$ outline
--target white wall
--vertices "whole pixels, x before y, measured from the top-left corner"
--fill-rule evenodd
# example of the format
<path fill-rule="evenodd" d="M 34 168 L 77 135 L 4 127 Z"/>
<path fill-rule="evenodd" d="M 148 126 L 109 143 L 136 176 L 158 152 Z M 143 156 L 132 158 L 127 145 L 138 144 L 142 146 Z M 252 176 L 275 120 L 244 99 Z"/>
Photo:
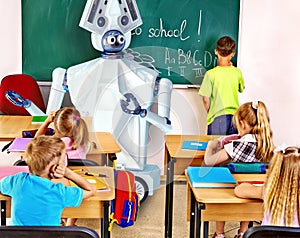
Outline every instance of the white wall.
<path fill-rule="evenodd" d="M 0 0 L 0 13 L 1 11 L 0 20 L 0 27 L 1 31 L 0 44 L 0 82 L 4 76 L 8 74 L 21 73 L 22 62 L 21 39 L 22 41 L 21 32 L 21 0 L 8 0 L 10 1 Z"/>
<path fill-rule="evenodd" d="M 299 120 L 300 112 L 299 108 L 300 98 L 300 33 L 299 29 L 300 15 L 300 0 L 241 0 L 241 12 L 238 65 L 243 72 L 245 79 L 246 90 L 241 96 L 241 102 L 256 100 L 260 100 L 264 101 L 269 109 L 275 144 L 279 145 L 283 143 L 298 145 L 300 144 L 300 131 Z"/>

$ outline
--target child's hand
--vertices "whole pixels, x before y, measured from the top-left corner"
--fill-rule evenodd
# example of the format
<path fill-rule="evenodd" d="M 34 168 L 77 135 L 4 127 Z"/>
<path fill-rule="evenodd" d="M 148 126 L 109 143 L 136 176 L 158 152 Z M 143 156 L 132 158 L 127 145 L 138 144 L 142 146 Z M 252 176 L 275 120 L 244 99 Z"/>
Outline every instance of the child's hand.
<path fill-rule="evenodd" d="M 50 112 L 46 120 L 45 119 L 45 123 L 49 124 L 53 122 L 54 120 L 54 118 L 56 113 L 57 112 L 53 111 L 51 112 Z"/>
<path fill-rule="evenodd" d="M 64 165 L 57 165 L 55 169 L 54 174 L 53 173 L 54 178 L 63 178 L 65 176 L 66 166 Z"/>
<path fill-rule="evenodd" d="M 207 149 L 205 150 L 209 150 L 213 152 L 214 153 L 222 149 L 222 147 L 221 143 L 217 140 L 212 140 L 208 142 Z"/>

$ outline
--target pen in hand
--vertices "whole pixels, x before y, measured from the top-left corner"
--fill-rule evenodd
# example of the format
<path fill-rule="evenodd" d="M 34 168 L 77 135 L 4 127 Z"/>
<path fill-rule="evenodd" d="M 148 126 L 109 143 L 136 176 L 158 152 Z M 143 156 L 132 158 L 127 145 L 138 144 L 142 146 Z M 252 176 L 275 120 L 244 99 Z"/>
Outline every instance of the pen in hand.
<path fill-rule="evenodd" d="M 104 174 L 99 174 L 87 172 L 86 172 L 83 174 L 90 176 L 103 177 L 108 177 Z"/>

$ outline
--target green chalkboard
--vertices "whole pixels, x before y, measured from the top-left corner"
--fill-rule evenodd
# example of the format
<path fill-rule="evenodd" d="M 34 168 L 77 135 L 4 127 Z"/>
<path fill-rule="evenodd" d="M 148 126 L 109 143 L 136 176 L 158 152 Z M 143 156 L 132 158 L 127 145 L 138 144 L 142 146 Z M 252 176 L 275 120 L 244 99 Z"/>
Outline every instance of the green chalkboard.
<path fill-rule="evenodd" d="M 140 58 L 150 60 L 153 66 L 160 72 L 162 77 L 170 78 L 174 84 L 201 84 L 205 72 L 216 65 L 216 59 L 214 52 L 216 41 L 224 35 L 229 35 L 237 42 L 238 37 L 240 0 L 188 0 L 184 1 L 174 0 L 136 0 L 144 24 L 132 31 L 132 40 L 130 46 L 130 51 Z M 94 50 L 91 44 L 89 32 L 78 26 L 86 1 L 82 0 L 22 0 L 22 40 L 23 44 L 22 61 L 22 71 L 33 76 L 40 81 L 51 81 L 52 70 L 58 67 L 66 68 L 100 56 L 101 52 Z M 232 62 L 236 65 L 237 53 Z"/>

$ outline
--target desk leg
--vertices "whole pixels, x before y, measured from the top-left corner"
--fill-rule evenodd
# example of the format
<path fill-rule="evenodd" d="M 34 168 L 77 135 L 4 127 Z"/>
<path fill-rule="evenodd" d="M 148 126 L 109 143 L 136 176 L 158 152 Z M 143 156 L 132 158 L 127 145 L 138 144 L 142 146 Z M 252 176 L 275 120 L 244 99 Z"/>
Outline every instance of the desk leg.
<path fill-rule="evenodd" d="M 101 218 L 101 222 L 100 226 L 101 224 L 100 230 L 101 228 L 101 238 L 103 237 L 104 238 L 109 238 L 110 236 L 110 232 L 108 228 L 109 228 L 109 206 L 110 206 L 108 201 L 104 201 L 106 202 L 103 202 L 103 206 L 104 212 L 103 210 L 104 215 L 103 213 L 103 218 Z"/>
<path fill-rule="evenodd" d="M 196 206 L 196 202 L 195 197 L 193 192 L 189 187 L 190 195 L 190 238 L 194 238 L 195 236 L 195 218 Z"/>
<path fill-rule="evenodd" d="M 195 225 L 194 223 L 195 229 L 195 236 L 196 238 L 200 238 L 201 232 L 200 233 L 201 229 L 201 213 L 202 205 L 204 205 L 196 201 L 195 208 L 196 206 L 195 213 Z"/>
<path fill-rule="evenodd" d="M 0 205 L 1 203 L 1 226 L 5 226 L 6 224 L 6 201 L 1 201 Z"/>
<path fill-rule="evenodd" d="M 203 229 L 203 236 L 204 238 L 208 238 L 209 228 L 209 222 L 207 221 L 202 222 L 204 223 L 203 226 L 204 226 Z"/>
<path fill-rule="evenodd" d="M 167 169 L 166 188 L 166 192 L 165 211 L 165 238 L 172 238 L 172 224 L 173 206 L 173 195 L 174 175 L 174 168 L 175 158 L 171 158 L 170 154 L 168 153 Z"/>
<path fill-rule="evenodd" d="M 117 157 L 115 153 L 109 154 L 111 153 L 107 154 L 106 159 L 106 165 L 110 167 L 113 167 L 115 170 L 114 166 L 115 162 L 117 159 Z"/>

